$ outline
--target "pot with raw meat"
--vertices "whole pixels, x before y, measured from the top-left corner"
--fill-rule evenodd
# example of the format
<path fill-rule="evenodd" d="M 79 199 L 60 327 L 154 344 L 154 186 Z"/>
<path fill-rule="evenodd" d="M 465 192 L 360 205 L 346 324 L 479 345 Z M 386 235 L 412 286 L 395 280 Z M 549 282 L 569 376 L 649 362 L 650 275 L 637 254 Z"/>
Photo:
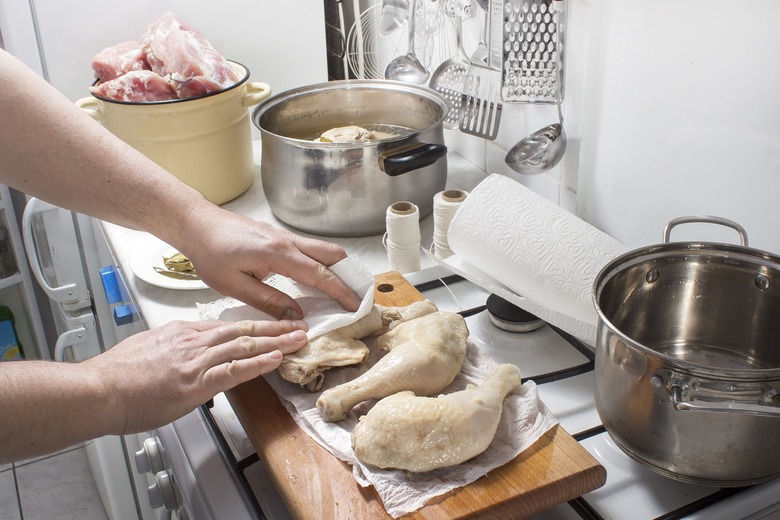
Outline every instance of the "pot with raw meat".
<path fill-rule="evenodd" d="M 270 96 L 271 90 L 268 84 L 248 81 L 250 73 L 244 66 L 231 61 L 240 79 L 229 87 L 196 98 L 143 102 L 120 101 L 94 94 L 75 103 L 117 136 L 143 153 L 191 186 L 197 189 L 210 201 L 221 204 L 233 199 L 245 192 L 254 182 L 254 160 L 248 108 Z"/>
<path fill-rule="evenodd" d="M 599 317 L 596 345 L 596 405 L 604 426 L 619 447 L 636 460 L 662 474 L 682 481 L 719 486 L 745 486 L 780 477 L 780 320 L 780 256 L 747 247 L 747 235 L 739 224 L 715 217 L 683 217 L 670 222 L 664 233 L 664 243 L 625 253 L 606 265 L 594 281 L 594 300 Z M 713 222 L 736 228 L 742 239 L 742 245 L 695 242 L 668 242 L 672 227 L 687 222 Z"/>
<path fill-rule="evenodd" d="M 92 96 L 78 100 L 76 104 L 113 133 L 146 155 L 217 204 L 222 204 L 240 195 L 250 187 L 254 180 L 254 161 L 248 109 L 270 96 L 271 89 L 266 83 L 249 82 L 250 71 L 241 64 L 227 60 L 214 49 L 204 36 L 169 11 L 148 26 L 138 41 L 127 41 L 109 47 L 94 56 L 92 66 L 97 79 L 90 89 Z"/>
<path fill-rule="evenodd" d="M 432 213 L 434 195 L 444 188 L 448 174 L 442 124 L 447 112 L 447 102 L 433 90 L 404 83 L 380 80 L 342 80 L 308 86 L 281 93 L 254 109 L 252 120 L 261 132 L 262 142 L 261 172 L 264 191 L 270 207 L 277 218 L 295 228 L 315 234 L 334 236 L 365 236 L 384 232 L 387 207 L 398 201 L 412 202 L 419 207 L 420 219 Z"/>

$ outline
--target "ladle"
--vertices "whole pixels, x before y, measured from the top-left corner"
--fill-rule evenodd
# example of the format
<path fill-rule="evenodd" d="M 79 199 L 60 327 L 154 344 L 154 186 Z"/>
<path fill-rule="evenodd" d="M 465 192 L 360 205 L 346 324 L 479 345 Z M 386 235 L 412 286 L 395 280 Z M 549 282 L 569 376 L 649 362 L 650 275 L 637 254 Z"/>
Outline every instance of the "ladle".
<path fill-rule="evenodd" d="M 428 80 L 430 73 L 417 58 L 414 51 L 414 40 L 416 9 L 416 0 L 409 0 L 408 9 L 408 49 L 407 54 L 396 57 L 388 64 L 385 70 L 385 78 L 391 80 L 396 80 L 416 84 L 423 84 Z"/>
<path fill-rule="evenodd" d="M 561 159 L 565 152 L 567 140 L 562 120 L 560 99 L 557 105 L 559 118 L 559 122 L 547 126 L 531 134 L 518 142 L 510 149 L 505 158 L 506 164 L 513 170 L 522 174 L 532 175 L 542 173 L 554 167 Z"/>

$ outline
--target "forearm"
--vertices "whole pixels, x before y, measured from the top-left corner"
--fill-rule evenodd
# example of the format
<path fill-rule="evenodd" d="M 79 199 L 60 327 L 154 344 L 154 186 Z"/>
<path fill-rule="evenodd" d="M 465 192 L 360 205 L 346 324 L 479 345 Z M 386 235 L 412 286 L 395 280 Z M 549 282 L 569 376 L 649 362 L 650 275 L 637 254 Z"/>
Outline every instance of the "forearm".
<path fill-rule="evenodd" d="M 44 454 L 101 436 L 121 432 L 121 414 L 116 412 L 115 399 L 97 377 L 97 372 L 81 364 L 40 361 L 0 362 L 0 464 Z"/>
<path fill-rule="evenodd" d="M 125 226 L 149 231 L 166 240 L 180 236 L 187 231 L 184 227 L 193 211 L 208 204 L 200 194 L 121 141 L 10 55 L 0 50 L 0 167 L 0 179 L 3 183 L 59 206 L 65 207 Z M 59 177 L 59 182 L 52 182 L 53 173 Z"/>

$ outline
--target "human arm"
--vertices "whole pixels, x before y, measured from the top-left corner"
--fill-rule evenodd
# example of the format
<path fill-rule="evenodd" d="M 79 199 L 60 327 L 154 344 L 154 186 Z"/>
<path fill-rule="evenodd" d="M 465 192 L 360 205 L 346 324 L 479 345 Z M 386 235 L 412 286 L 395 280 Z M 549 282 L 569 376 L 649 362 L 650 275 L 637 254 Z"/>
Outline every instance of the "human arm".
<path fill-rule="evenodd" d="M 0 401 L 0 464 L 47 453 L 104 435 L 147 431 L 168 423 L 186 414 L 218 393 L 277 368 L 284 354 L 296 351 L 306 344 L 305 323 L 297 321 L 187 322 L 178 321 L 131 336 L 107 351 L 80 363 L 59 363 L 35 360 L 0 363 L 0 386 L 3 395 Z"/>
<path fill-rule="evenodd" d="M 216 290 L 279 317 L 301 318 L 299 306 L 288 295 L 260 282 L 270 271 L 282 274 L 319 289 L 337 299 L 347 310 L 357 310 L 360 300 L 328 267 L 347 256 L 341 247 L 323 241 L 303 238 L 284 230 L 231 213 L 208 202 L 201 194 L 113 135 L 11 55 L 0 49 L 0 181 L 19 190 L 57 205 L 127 227 L 148 231 L 184 253 L 190 258 L 204 281 Z"/>

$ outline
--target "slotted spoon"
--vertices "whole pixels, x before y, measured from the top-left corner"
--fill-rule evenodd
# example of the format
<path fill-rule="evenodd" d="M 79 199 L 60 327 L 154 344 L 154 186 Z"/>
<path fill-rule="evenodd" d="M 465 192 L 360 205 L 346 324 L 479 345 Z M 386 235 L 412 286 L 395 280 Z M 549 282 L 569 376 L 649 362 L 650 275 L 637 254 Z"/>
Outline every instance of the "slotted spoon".
<path fill-rule="evenodd" d="M 502 110 L 501 95 L 501 63 L 502 55 L 500 45 L 502 36 L 498 36 L 502 23 L 503 0 L 490 0 L 489 8 L 485 15 L 485 24 L 477 50 L 472 54 L 467 74 L 464 83 L 464 93 L 459 115 L 459 128 L 462 132 L 491 140 L 497 137 Z"/>
<path fill-rule="evenodd" d="M 452 129 L 458 128 L 459 122 L 460 109 L 464 95 L 464 85 L 469 67 L 469 58 L 463 47 L 462 38 L 462 19 L 460 15 L 454 12 L 448 1 L 449 8 L 447 14 L 452 20 L 454 28 L 456 43 L 455 55 L 441 63 L 434 72 L 429 83 L 430 88 L 440 93 L 448 103 L 448 112 L 443 122 L 444 127 Z"/>

